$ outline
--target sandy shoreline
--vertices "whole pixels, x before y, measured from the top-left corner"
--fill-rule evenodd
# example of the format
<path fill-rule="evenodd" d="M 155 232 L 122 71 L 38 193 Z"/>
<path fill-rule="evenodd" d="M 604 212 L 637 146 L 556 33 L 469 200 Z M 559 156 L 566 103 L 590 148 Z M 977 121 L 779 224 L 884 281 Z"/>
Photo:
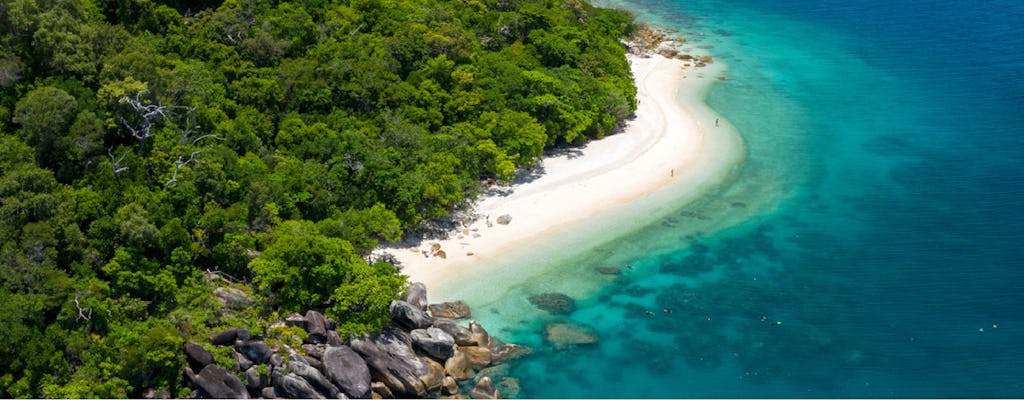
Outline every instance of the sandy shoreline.
<path fill-rule="evenodd" d="M 401 262 L 411 281 L 418 281 L 434 287 L 470 268 L 485 268 L 504 254 L 524 247 L 571 227 L 578 227 L 590 220 L 668 187 L 689 192 L 687 198 L 707 189 L 708 183 L 720 176 L 736 161 L 737 147 L 742 148 L 735 131 L 704 105 L 704 95 L 723 68 L 712 65 L 704 68 L 685 67 L 684 62 L 655 55 L 648 58 L 629 57 L 637 87 L 638 110 L 623 132 L 590 143 L 583 149 L 543 160 L 544 175 L 529 182 L 513 186 L 511 195 L 484 197 L 477 202 L 476 212 L 485 217 L 472 223 L 446 240 L 425 241 L 415 248 L 383 248 Z M 435 245 L 439 245 L 447 257 L 425 256 Z M 497 223 L 498 216 L 509 215 L 512 221 L 506 225 Z M 715 135 L 735 136 L 724 140 Z M 723 153 L 721 158 L 709 153 Z"/>

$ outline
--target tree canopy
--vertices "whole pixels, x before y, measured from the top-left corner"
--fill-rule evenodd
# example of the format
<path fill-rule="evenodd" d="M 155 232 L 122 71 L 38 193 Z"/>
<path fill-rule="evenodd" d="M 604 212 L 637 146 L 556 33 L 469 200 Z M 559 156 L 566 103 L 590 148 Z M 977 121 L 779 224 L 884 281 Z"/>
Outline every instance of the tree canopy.
<path fill-rule="evenodd" d="M 368 260 L 371 249 L 467 204 L 487 180 L 508 181 L 516 169 L 532 165 L 552 146 L 576 145 L 612 133 L 635 108 L 635 89 L 620 40 L 635 28 L 625 12 L 592 7 L 580 0 L 10 0 L 0 4 L 0 321 L 0 397 L 139 397 L 146 388 L 165 389 L 181 396 L 182 342 L 233 324 L 306 309 L 319 309 L 338 321 L 341 332 L 358 333 L 379 329 L 387 319 L 387 304 L 404 290 L 405 278 L 394 265 Z M 224 313 L 213 294 L 212 271 L 234 280 L 257 301 L 251 308 Z"/>

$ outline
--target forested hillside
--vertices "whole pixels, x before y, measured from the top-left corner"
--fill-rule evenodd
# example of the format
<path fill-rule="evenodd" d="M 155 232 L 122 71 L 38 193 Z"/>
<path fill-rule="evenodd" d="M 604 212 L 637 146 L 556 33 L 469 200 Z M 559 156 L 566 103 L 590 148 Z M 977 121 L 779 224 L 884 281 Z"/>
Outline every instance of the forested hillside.
<path fill-rule="evenodd" d="M 379 329 L 387 318 L 387 304 L 404 289 L 405 280 L 392 265 L 365 261 L 379 240 L 397 240 L 401 233 L 447 214 L 476 194 L 482 180 L 508 180 L 515 169 L 535 163 L 546 147 L 579 143 L 611 133 L 634 108 L 635 90 L 619 39 L 633 30 L 632 18 L 619 11 L 596 9 L 581 0 L 309 0 L 305 1 L 243 0 L 5 0 L 0 3 L 0 345 L 0 396 L 89 397 L 139 397 L 146 388 L 167 389 L 182 396 L 182 342 L 234 323 L 272 319 L 293 311 L 316 308 L 339 321 L 339 332 L 358 333 Z M 205 270 L 250 283 L 232 287 L 255 299 L 252 306 L 223 313 Z"/>

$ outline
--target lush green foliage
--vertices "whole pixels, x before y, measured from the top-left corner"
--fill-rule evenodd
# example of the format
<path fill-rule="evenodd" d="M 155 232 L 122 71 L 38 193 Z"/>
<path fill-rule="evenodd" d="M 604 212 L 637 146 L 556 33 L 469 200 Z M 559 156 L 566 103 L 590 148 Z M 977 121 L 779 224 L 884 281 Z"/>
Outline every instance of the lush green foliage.
<path fill-rule="evenodd" d="M 610 133 L 633 111 L 635 91 L 619 38 L 630 33 L 633 21 L 622 12 L 596 9 L 580 0 L 224 0 L 10 0 L 0 3 L 0 327 L 0 396 L 95 397 L 139 397 L 145 387 L 181 392 L 182 342 L 228 325 L 264 322 L 274 313 L 319 309 L 338 320 L 344 334 L 377 330 L 387 319 L 387 303 L 401 293 L 405 280 L 392 265 L 365 261 L 379 240 L 393 240 L 427 220 L 443 217 L 477 193 L 480 180 L 508 180 L 516 168 L 532 164 L 551 146 L 581 143 Z M 211 288 L 226 283 L 210 278 L 209 269 L 245 282 L 258 304 L 244 309 L 222 309 Z"/>

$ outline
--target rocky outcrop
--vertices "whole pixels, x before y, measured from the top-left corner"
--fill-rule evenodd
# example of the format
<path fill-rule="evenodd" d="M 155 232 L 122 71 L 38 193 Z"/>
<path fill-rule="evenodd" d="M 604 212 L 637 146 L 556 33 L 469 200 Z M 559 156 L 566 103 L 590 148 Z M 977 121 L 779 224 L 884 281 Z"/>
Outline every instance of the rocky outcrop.
<path fill-rule="evenodd" d="M 485 376 L 486 377 L 481 378 L 470 394 L 470 397 L 474 399 L 500 399 L 501 396 L 493 382 L 490 378 Z"/>
<path fill-rule="evenodd" d="M 472 332 L 467 328 L 460 325 L 449 319 L 438 318 L 433 322 L 432 327 L 442 330 L 454 339 L 455 344 L 462 346 L 474 346 L 478 344 L 474 337 Z"/>
<path fill-rule="evenodd" d="M 273 377 L 274 389 L 277 395 L 282 397 L 300 399 L 324 399 L 325 397 L 319 393 L 304 379 L 292 373 L 284 374 L 276 370 Z"/>
<path fill-rule="evenodd" d="M 425 311 L 428 305 L 426 293 L 426 287 L 423 283 L 417 282 L 411 284 L 407 287 L 406 291 L 401 300 L 406 302 L 419 309 Z"/>
<path fill-rule="evenodd" d="M 424 329 L 431 326 L 433 320 L 421 310 L 404 301 L 394 301 L 389 305 L 389 310 L 394 321 L 406 328 L 411 329 Z"/>
<path fill-rule="evenodd" d="M 273 352 L 265 342 L 261 340 L 252 340 L 239 343 L 235 346 L 237 352 L 256 364 L 264 364 L 270 361 L 271 357 L 273 356 Z"/>
<path fill-rule="evenodd" d="M 306 313 L 305 318 L 307 325 L 306 329 L 308 333 L 307 341 L 311 343 L 327 343 L 328 319 L 322 314 L 314 310 L 310 310 Z"/>
<path fill-rule="evenodd" d="M 597 343 L 598 338 L 589 327 L 577 323 L 564 321 L 559 321 L 546 324 L 544 338 L 554 349 L 560 350 L 582 345 Z"/>
<path fill-rule="evenodd" d="M 446 359 L 452 356 L 454 352 L 455 341 L 453 337 L 443 330 L 433 327 L 425 329 L 417 329 L 410 332 L 411 337 L 414 345 L 423 351 L 428 355 L 437 359 Z"/>
<path fill-rule="evenodd" d="M 291 361 L 287 364 L 289 370 L 297 376 L 302 378 L 314 388 L 319 394 L 325 398 L 337 398 L 340 392 L 338 388 L 334 385 L 318 370 L 307 364 L 295 361 Z"/>
<path fill-rule="evenodd" d="M 328 348 L 323 352 L 322 359 L 325 372 L 330 381 L 346 395 L 351 398 L 365 398 L 370 396 L 371 376 L 366 362 L 354 351 L 350 347 L 342 345 Z"/>
<path fill-rule="evenodd" d="M 237 339 L 238 340 L 246 341 L 250 339 L 251 335 L 248 329 L 244 328 L 230 328 L 215 334 L 211 337 L 211 343 L 218 346 L 226 346 L 233 345 Z"/>
<path fill-rule="evenodd" d="M 406 397 L 419 396 L 440 386 L 443 375 L 438 376 L 426 358 L 417 355 L 400 334 L 391 329 L 386 328 L 382 333 L 351 339 L 351 348 L 361 355 L 368 365 L 373 379 L 381 381 L 396 395 Z"/>
<path fill-rule="evenodd" d="M 429 310 L 431 315 L 436 318 L 461 319 L 470 318 L 470 309 L 468 305 L 461 301 L 455 301 L 429 305 Z"/>
<path fill-rule="evenodd" d="M 192 382 L 196 388 L 200 397 L 209 398 L 232 398 L 245 399 L 249 398 L 248 393 L 245 386 L 237 376 L 221 367 L 214 364 L 210 364 L 203 368 L 199 374 L 195 376 Z"/>
<path fill-rule="evenodd" d="M 503 343 L 490 348 L 492 360 L 492 364 L 499 364 L 526 356 L 532 353 L 532 349 L 514 344 L 505 344 Z"/>
<path fill-rule="evenodd" d="M 224 307 L 230 309 L 238 309 L 250 306 L 254 303 L 253 298 L 240 289 L 233 287 L 218 287 L 213 291 L 213 295 L 217 298 Z"/>
<path fill-rule="evenodd" d="M 530 303 L 541 309 L 549 312 L 553 314 L 568 314 L 574 312 L 576 308 L 575 300 L 565 294 L 557 293 L 545 293 L 532 296 L 528 299 Z"/>
<path fill-rule="evenodd" d="M 474 346 L 467 346 L 465 347 L 460 347 L 460 351 L 466 355 L 470 365 L 477 368 L 481 368 L 489 366 L 492 361 L 492 353 L 490 349 L 486 347 Z"/>
<path fill-rule="evenodd" d="M 490 367 L 529 353 L 529 349 L 500 341 L 492 336 L 477 322 L 471 320 L 467 328 L 451 319 L 427 315 L 426 287 L 413 284 L 400 301 L 393 301 L 389 309 L 393 321 L 378 333 L 342 339 L 336 330 L 336 324 L 319 312 L 310 310 L 303 314 L 294 313 L 260 328 L 259 332 L 281 332 L 283 327 L 304 329 L 306 334 L 301 346 L 297 345 L 298 335 L 289 330 L 285 337 L 272 336 L 265 341 L 262 335 L 252 336 L 248 329 L 240 327 L 227 329 L 211 335 L 210 343 L 222 348 L 212 353 L 205 344 L 190 341 L 184 345 L 184 352 L 191 366 L 184 368 L 184 375 L 194 391 L 194 397 L 243 398 L 249 396 L 269 398 L 393 398 L 450 396 L 458 399 L 471 396 L 470 388 L 479 387 L 475 395 L 494 399 L 508 376 Z M 464 302 L 441 303 L 453 316 L 470 315 Z M 228 350 L 234 365 L 218 365 L 214 355 Z M 486 375 L 491 383 L 463 382 L 471 379 L 482 380 Z"/>
<path fill-rule="evenodd" d="M 201 370 L 205 367 L 213 362 L 213 354 L 198 344 L 192 341 L 189 341 L 184 344 L 184 349 L 188 363 L 194 370 Z"/>

